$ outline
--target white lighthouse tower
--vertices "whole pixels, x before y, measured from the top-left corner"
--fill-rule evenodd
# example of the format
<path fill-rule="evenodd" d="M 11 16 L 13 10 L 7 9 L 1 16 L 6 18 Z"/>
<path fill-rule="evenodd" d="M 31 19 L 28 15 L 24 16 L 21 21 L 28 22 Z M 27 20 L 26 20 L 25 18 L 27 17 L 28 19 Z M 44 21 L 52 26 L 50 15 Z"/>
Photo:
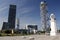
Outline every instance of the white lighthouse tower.
<path fill-rule="evenodd" d="M 56 36 L 57 31 L 56 24 L 56 19 L 54 14 L 51 14 L 50 17 L 50 25 L 51 31 L 50 32 L 50 36 Z"/>

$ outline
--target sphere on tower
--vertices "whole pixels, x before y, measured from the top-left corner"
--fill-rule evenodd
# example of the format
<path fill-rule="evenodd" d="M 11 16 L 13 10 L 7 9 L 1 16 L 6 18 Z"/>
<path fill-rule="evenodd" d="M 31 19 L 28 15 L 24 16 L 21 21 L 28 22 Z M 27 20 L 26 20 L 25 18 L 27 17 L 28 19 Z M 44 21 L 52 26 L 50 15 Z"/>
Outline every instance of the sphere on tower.
<path fill-rule="evenodd" d="M 45 10 L 47 6 L 47 5 L 46 1 L 42 1 L 40 4 L 40 8 L 41 10 Z"/>

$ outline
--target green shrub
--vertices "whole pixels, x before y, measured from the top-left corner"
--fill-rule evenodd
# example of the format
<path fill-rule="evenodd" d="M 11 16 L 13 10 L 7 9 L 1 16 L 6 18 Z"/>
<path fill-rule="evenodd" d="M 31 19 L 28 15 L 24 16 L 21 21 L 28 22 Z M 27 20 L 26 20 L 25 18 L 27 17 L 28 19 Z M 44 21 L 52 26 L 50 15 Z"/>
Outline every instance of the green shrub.
<path fill-rule="evenodd" d="M 11 32 L 11 30 L 5 30 L 6 35 L 7 34 L 10 34 Z"/>

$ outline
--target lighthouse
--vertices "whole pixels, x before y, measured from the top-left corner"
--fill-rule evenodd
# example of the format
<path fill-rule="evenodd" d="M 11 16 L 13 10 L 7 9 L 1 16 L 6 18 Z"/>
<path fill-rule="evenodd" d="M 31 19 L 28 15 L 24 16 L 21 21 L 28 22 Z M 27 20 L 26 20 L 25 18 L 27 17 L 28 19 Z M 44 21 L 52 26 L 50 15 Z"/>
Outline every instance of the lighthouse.
<path fill-rule="evenodd" d="M 56 36 L 57 31 L 56 24 L 56 19 L 54 14 L 52 13 L 50 16 L 50 25 L 51 31 L 50 32 L 50 36 Z"/>

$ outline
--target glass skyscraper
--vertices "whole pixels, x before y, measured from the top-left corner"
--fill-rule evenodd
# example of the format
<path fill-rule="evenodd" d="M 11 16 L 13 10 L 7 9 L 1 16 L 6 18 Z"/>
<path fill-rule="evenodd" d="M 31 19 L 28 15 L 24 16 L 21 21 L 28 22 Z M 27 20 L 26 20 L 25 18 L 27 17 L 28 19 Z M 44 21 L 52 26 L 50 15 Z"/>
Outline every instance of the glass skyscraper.
<path fill-rule="evenodd" d="M 10 5 L 9 12 L 8 21 L 9 25 L 9 29 L 14 29 L 15 28 L 15 24 L 16 12 L 16 5 Z"/>

